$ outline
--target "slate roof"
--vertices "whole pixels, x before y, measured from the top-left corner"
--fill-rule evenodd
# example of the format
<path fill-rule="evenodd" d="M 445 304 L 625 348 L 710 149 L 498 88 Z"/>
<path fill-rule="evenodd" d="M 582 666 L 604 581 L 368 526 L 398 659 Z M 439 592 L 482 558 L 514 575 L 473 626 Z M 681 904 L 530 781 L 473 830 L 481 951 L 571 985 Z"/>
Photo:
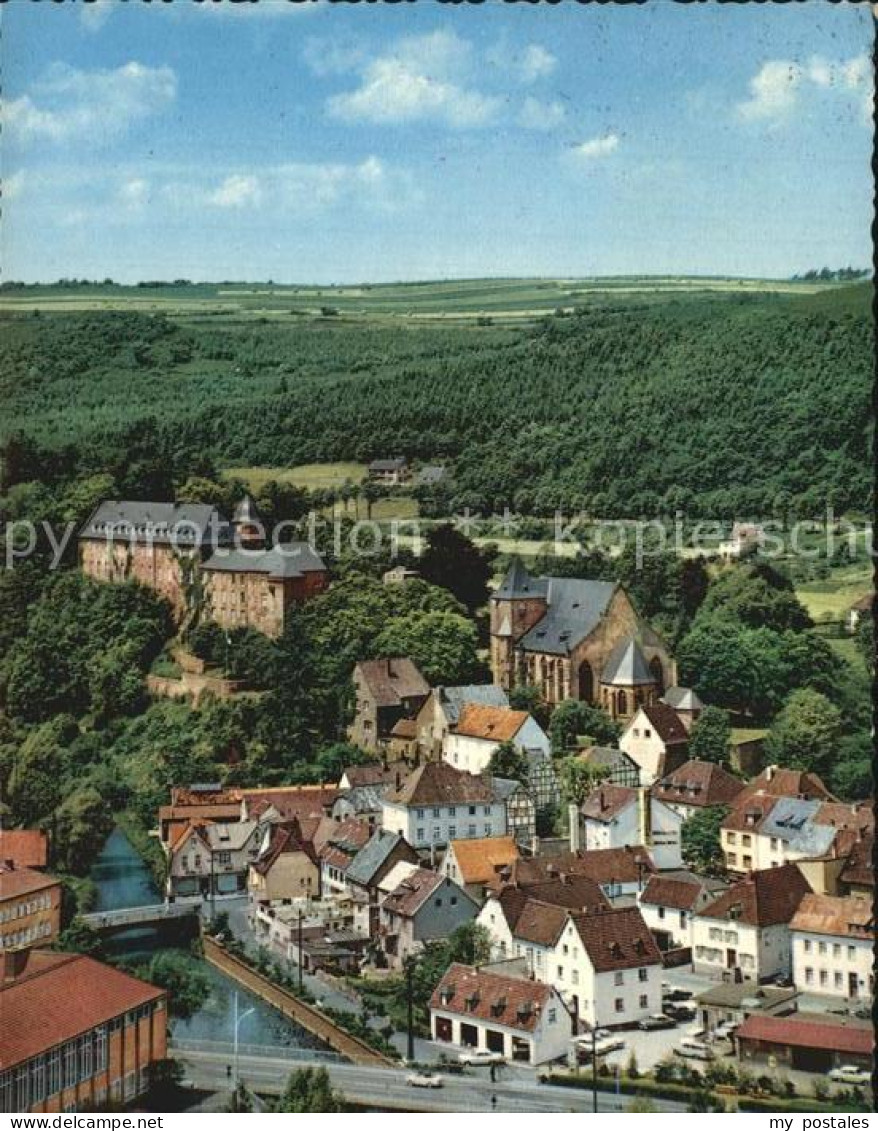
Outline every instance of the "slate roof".
<path fill-rule="evenodd" d="M 474 884 L 485 883 L 495 875 L 498 868 L 506 866 L 520 857 L 520 852 L 513 836 L 503 836 L 465 840 L 452 840 L 447 851 L 452 852 L 464 884 Z"/>
<path fill-rule="evenodd" d="M 17 829 L 15 830 L 0 830 L 0 860 L 12 860 L 17 866 L 32 868 L 44 868 L 48 860 L 48 836 L 42 829 Z"/>
<path fill-rule="evenodd" d="M 467 685 L 450 687 L 438 686 L 435 691 L 449 725 L 456 725 L 462 708 L 467 704 L 480 704 L 496 707 L 509 707 L 507 692 L 497 684 L 488 684 L 484 685 Z"/>
<path fill-rule="evenodd" d="M 682 687 L 671 687 L 666 690 L 661 698 L 662 702 L 675 709 L 690 712 L 703 709 L 704 703 L 693 689 Z"/>
<path fill-rule="evenodd" d="M 252 496 L 248 493 L 246 493 L 236 505 L 233 514 L 233 523 L 243 525 L 261 524 L 261 517 Z"/>
<path fill-rule="evenodd" d="M 401 470 L 407 466 L 407 459 L 401 455 L 397 457 L 385 458 L 372 460 L 368 465 L 369 471 L 388 471 Z"/>
<path fill-rule="evenodd" d="M 522 1032 L 532 1033 L 536 1028 L 543 1010 L 553 1001 L 564 1007 L 555 990 L 549 985 L 524 978 L 506 976 L 475 967 L 454 963 L 446 972 L 431 996 L 429 1010 L 463 1015 Z"/>
<path fill-rule="evenodd" d="M 423 868 L 417 868 L 402 880 L 384 899 L 382 905 L 384 910 L 403 917 L 410 917 L 416 914 L 421 906 L 437 888 L 444 883 L 444 877 L 433 871 Z"/>
<path fill-rule="evenodd" d="M 262 573 L 271 578 L 292 579 L 301 577 L 308 573 L 326 571 L 326 566 L 322 558 L 305 542 L 280 543 L 268 550 L 229 549 L 216 551 L 201 567 L 207 571 L 242 573 Z"/>
<path fill-rule="evenodd" d="M 639 910 L 632 907 L 607 909 L 596 914 L 575 913 L 571 916 L 593 967 L 597 973 L 653 965 L 662 965 L 661 953 Z"/>
<path fill-rule="evenodd" d="M 529 717 L 528 711 L 471 703 L 466 703 L 461 711 L 455 728 L 455 733 L 462 736 L 489 741 L 502 742 L 511 740 L 522 729 Z"/>
<path fill-rule="evenodd" d="M 357 664 L 355 669 L 373 697 L 378 707 L 400 707 L 404 700 L 427 696 L 430 690 L 429 685 L 411 659 L 407 657 L 396 657 L 392 658 L 362 661 Z"/>
<path fill-rule="evenodd" d="M 655 683 L 655 678 L 637 641 L 630 637 L 618 642 L 611 651 L 600 676 L 601 683 L 619 686 L 635 686 Z"/>
<path fill-rule="evenodd" d="M 534 582 L 544 586 L 545 596 L 548 606 L 546 614 L 522 637 L 517 646 L 527 651 L 565 655 L 593 632 L 606 612 L 617 587 L 615 583 L 603 581 L 571 578 L 544 578 Z"/>
<path fill-rule="evenodd" d="M 871 1056 L 874 1048 L 874 1036 L 871 1024 L 848 1019 L 837 1022 L 829 1022 L 818 1015 L 799 1014 L 779 1017 L 762 1014 L 753 1014 L 744 1021 L 735 1034 L 737 1040 L 753 1040 L 777 1045 L 813 1049 L 866 1057 Z"/>
<path fill-rule="evenodd" d="M 388 859 L 398 845 L 407 843 L 401 835 L 381 829 L 375 831 L 371 837 L 353 858 L 346 870 L 346 879 L 365 887 L 371 883 L 375 875 Z"/>
<path fill-rule="evenodd" d="M 744 788 L 744 784 L 719 765 L 699 760 L 689 760 L 654 783 L 651 793 L 657 798 L 667 803 L 676 803 L 696 807 L 732 804 Z"/>
<path fill-rule="evenodd" d="M 415 769 L 402 784 L 400 788 L 387 794 L 384 800 L 388 803 L 407 806 L 452 805 L 459 803 L 486 803 L 494 800 L 495 792 L 491 779 L 461 771 L 444 762 L 429 762 Z"/>
<path fill-rule="evenodd" d="M 732 920 L 751 926 L 764 927 L 790 923 L 803 897 L 811 891 L 810 886 L 795 864 L 787 864 L 776 868 L 765 869 L 751 873 L 734 885 L 697 913 L 700 918 Z"/>
<path fill-rule="evenodd" d="M 229 545 L 234 537 L 232 528 L 215 507 L 208 504 L 120 500 L 105 500 L 97 506 L 80 530 L 79 537 L 86 539 L 119 539 L 139 541 L 150 541 L 156 544 L 175 544 L 180 546 Z"/>
<path fill-rule="evenodd" d="M 758 828 L 761 835 L 778 838 L 786 843 L 788 850 L 811 857 L 818 857 L 826 854 L 831 847 L 837 831 L 831 825 L 817 825 L 813 820 L 820 808 L 820 802 L 781 797 Z"/>
<path fill-rule="evenodd" d="M 545 597 L 549 579 L 532 577 L 519 556 L 514 556 L 510 562 L 506 575 L 498 588 L 493 595 L 495 599 L 511 599 L 533 597 Z"/>
<path fill-rule="evenodd" d="M 0 859 L 0 902 L 35 892 L 57 885 L 61 882 L 48 874 L 33 869 L 10 864 Z"/>
<path fill-rule="evenodd" d="M 874 915 L 869 901 L 862 897 L 840 897 L 809 892 L 802 899 L 798 909 L 790 923 L 791 930 L 842 937 L 868 940 L 874 936 Z"/>
<path fill-rule="evenodd" d="M 344 801 L 350 805 L 355 813 L 367 813 L 380 811 L 382 800 L 391 783 L 387 782 L 374 785 L 367 785 L 354 787 L 342 792 L 338 795 L 337 802 Z"/>
<path fill-rule="evenodd" d="M 67 1041 L 138 1006 L 164 997 L 163 991 L 137 978 L 86 956 L 42 951 L 31 951 L 22 974 L 13 981 L 0 985 L 0 1064 L 6 1069 Z"/>
<path fill-rule="evenodd" d="M 258 822 L 250 820 L 246 821 L 217 824 L 212 823 L 199 826 L 199 831 L 211 850 L 216 852 L 227 851 L 237 851 L 243 848 L 253 833 L 259 827 Z"/>

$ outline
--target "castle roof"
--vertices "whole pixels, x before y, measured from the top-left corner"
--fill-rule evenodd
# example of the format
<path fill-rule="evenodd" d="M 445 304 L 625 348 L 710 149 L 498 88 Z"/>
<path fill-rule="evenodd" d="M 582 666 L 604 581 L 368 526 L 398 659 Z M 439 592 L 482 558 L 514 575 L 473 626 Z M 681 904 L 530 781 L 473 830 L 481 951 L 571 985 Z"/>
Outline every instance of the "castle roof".
<path fill-rule="evenodd" d="M 203 565 L 205 571 L 244 573 L 261 573 L 273 578 L 296 578 L 310 572 L 326 572 L 326 566 L 321 557 L 305 542 L 278 543 L 269 550 L 253 550 L 241 549 L 216 551 Z"/>
<path fill-rule="evenodd" d="M 85 539 L 99 539 L 109 541 L 116 539 L 157 544 L 172 544 L 176 546 L 228 545 L 232 539 L 232 529 L 216 508 L 208 504 L 126 500 L 105 500 L 97 506 L 80 530 L 79 537 Z"/>

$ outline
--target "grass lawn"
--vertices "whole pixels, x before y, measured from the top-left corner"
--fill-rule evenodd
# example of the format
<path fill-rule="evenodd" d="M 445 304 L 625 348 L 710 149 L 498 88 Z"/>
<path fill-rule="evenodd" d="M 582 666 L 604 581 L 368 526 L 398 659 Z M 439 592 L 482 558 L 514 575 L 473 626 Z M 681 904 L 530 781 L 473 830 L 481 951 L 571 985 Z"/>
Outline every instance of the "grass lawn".
<path fill-rule="evenodd" d="M 796 595 L 816 624 L 825 619 L 842 620 L 853 603 L 870 592 L 872 585 L 871 567 L 867 561 L 862 564 L 839 571 L 826 580 L 806 582 L 796 589 Z"/>
<path fill-rule="evenodd" d="M 340 488 L 345 482 L 360 483 L 366 478 L 366 468 L 364 464 L 352 462 L 337 462 L 339 463 L 307 464 L 291 468 L 277 467 L 234 467 L 223 469 L 223 477 L 227 479 L 236 478 L 243 480 L 251 491 L 256 492 L 270 480 L 291 484 L 312 490 L 319 489 Z"/>

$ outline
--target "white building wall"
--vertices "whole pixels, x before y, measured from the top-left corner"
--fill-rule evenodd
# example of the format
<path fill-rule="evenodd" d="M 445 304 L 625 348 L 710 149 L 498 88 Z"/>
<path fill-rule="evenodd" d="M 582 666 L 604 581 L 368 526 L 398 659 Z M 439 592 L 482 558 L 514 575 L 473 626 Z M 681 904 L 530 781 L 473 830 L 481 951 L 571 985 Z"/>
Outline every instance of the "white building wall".
<path fill-rule="evenodd" d="M 641 707 L 636 713 L 620 738 L 619 747 L 635 761 L 640 768 L 641 774 L 641 785 L 650 787 L 660 775 L 662 767 L 662 761 L 666 748 L 663 741 L 656 732 L 653 726 Z"/>
<path fill-rule="evenodd" d="M 487 803 L 407 807 L 386 802 L 382 802 L 382 828 L 393 833 L 400 833 L 416 849 L 426 849 L 443 847 L 452 839 L 471 839 L 506 835 L 506 814 L 504 802 L 492 801 Z"/>
<path fill-rule="evenodd" d="M 668 933 L 671 938 L 671 942 L 674 947 L 687 947 L 691 945 L 692 939 L 692 922 L 689 912 L 675 908 L 668 908 L 653 904 L 640 903 L 639 907 L 648 928 L 652 931 L 659 931 Z"/>
<path fill-rule="evenodd" d="M 852 998 L 866 1003 L 871 1000 L 873 951 L 870 941 L 794 930 L 790 932 L 792 956 L 792 975 L 794 984 L 799 991 L 847 1001 Z"/>

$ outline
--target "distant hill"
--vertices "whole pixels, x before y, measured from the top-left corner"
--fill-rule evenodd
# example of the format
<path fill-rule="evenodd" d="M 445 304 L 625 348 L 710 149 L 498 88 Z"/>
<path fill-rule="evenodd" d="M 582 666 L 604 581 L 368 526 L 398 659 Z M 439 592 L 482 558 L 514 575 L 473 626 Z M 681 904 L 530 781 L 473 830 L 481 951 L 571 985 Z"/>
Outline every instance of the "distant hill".
<path fill-rule="evenodd" d="M 106 310 L 89 308 L 81 292 L 6 292 L 0 302 L 0 392 L 5 436 L 18 432 L 59 453 L 55 474 L 92 473 L 126 461 L 139 439 L 181 477 L 205 463 L 285 465 L 366 458 L 390 452 L 455 462 L 452 507 L 545 514 L 582 507 L 600 515 L 626 517 L 676 510 L 717 518 L 782 510 L 816 515 L 829 499 L 837 511 L 867 509 L 872 475 L 870 448 L 873 335 L 870 282 L 843 286 L 742 284 L 709 290 L 705 281 L 584 283 L 518 281 L 519 318 L 494 320 L 490 310 L 510 310 L 513 283 L 426 284 L 434 317 L 415 325 L 374 288 L 371 312 L 360 294 L 291 296 L 228 307 L 221 288 L 193 288 L 154 314 L 109 287 Z M 568 298 L 550 315 L 533 308 L 535 285 L 564 288 Z M 453 311 L 471 316 L 444 326 L 435 311 L 439 288 Z M 164 306 L 160 293 L 144 292 L 143 299 Z M 327 308 L 321 316 L 312 304 L 323 299 Z"/>

